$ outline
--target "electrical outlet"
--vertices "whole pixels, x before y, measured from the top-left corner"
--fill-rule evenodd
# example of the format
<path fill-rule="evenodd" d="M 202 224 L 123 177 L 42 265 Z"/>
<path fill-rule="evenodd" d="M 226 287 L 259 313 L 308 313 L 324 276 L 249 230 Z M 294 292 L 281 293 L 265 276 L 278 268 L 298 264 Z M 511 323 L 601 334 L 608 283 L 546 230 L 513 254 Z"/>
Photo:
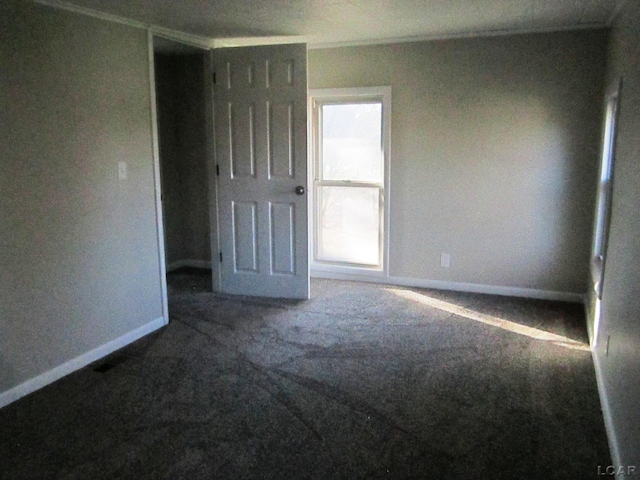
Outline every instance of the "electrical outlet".
<path fill-rule="evenodd" d="M 440 262 L 440 266 L 443 268 L 450 268 L 451 258 L 450 254 L 442 253 L 441 255 Z"/>
<path fill-rule="evenodd" d="M 126 180 L 127 178 L 127 166 L 126 162 L 122 161 L 118 163 L 118 176 L 119 180 Z"/>

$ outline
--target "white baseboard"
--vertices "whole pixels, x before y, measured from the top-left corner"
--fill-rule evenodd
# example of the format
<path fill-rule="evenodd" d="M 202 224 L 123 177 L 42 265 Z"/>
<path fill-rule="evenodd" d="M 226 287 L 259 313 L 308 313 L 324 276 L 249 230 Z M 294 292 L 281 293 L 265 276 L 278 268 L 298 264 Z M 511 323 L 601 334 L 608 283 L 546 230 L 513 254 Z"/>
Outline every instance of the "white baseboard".
<path fill-rule="evenodd" d="M 612 416 L 610 403 L 608 397 L 607 390 L 604 381 L 599 358 L 595 351 L 591 351 L 595 369 L 597 386 L 604 420 L 606 433 L 613 466 L 621 466 L 623 465 L 618 442 Z"/>
<path fill-rule="evenodd" d="M 445 290 L 518 297 L 578 303 L 585 303 L 585 295 L 577 293 L 550 291 L 526 288 L 510 287 L 443 281 L 391 276 L 385 277 L 378 277 L 361 274 L 351 274 L 313 270 L 311 273 L 312 277 L 345 280 L 350 280 L 410 287 Z"/>
<path fill-rule="evenodd" d="M 198 268 L 207 269 L 211 269 L 212 265 L 211 261 L 201 260 L 192 260 L 187 259 L 183 260 L 172 262 L 167 265 L 167 272 L 173 271 L 185 267 Z"/>
<path fill-rule="evenodd" d="M 71 360 L 33 378 L 7 391 L 0 393 L 0 409 L 19 399 L 54 382 L 59 379 L 92 363 L 162 327 L 167 323 L 165 319 L 160 317 L 140 327 Z"/>

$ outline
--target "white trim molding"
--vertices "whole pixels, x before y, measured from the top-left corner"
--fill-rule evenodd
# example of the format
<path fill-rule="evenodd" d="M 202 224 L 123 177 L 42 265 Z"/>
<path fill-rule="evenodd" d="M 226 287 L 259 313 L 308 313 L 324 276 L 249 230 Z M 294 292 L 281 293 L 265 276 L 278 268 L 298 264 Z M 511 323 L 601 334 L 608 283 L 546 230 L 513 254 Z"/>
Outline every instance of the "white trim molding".
<path fill-rule="evenodd" d="M 608 442 L 612 463 L 612 465 L 617 466 L 624 465 L 620 453 L 619 444 L 615 430 L 610 403 L 605 385 L 599 357 L 594 349 L 592 347 L 592 356 L 595 368 L 596 380 L 601 406 Z"/>
<path fill-rule="evenodd" d="M 537 289 L 514 287 L 499 286 L 457 282 L 433 280 L 393 276 L 376 278 L 371 276 L 353 273 L 342 273 L 313 270 L 312 277 L 318 278 L 357 281 L 398 286 L 443 290 L 516 297 L 585 304 L 585 295 L 577 293 L 541 290 Z"/>
<path fill-rule="evenodd" d="M 404 43 L 414 43 L 451 40 L 486 38 L 509 36 L 552 33 L 603 29 L 608 27 L 611 23 L 592 23 L 588 24 L 551 28 L 510 29 L 504 30 L 478 31 L 416 36 L 353 41 L 323 42 L 314 43 L 308 40 L 309 50 L 320 49 L 324 49 L 378 45 L 384 45 Z"/>
<path fill-rule="evenodd" d="M 216 49 L 223 48 L 230 48 L 255 46 L 278 45 L 284 44 L 307 43 L 309 37 L 297 35 L 291 35 L 289 36 L 276 36 L 254 37 L 244 37 L 222 38 L 212 40 L 212 48 Z"/>
<path fill-rule="evenodd" d="M 159 145 L 158 121 L 156 95 L 154 50 L 152 30 L 148 29 L 147 34 L 148 60 L 150 95 L 150 114 L 153 161 L 154 186 L 158 255 L 159 269 L 158 273 L 161 287 L 161 296 L 163 317 L 165 320 L 165 324 L 169 322 L 168 307 L 168 290 L 166 278 L 166 259 L 165 246 L 164 219 L 162 202 L 161 171 Z"/>
<path fill-rule="evenodd" d="M 462 32 L 443 34 L 363 40 L 328 42 L 314 42 L 313 36 L 290 35 L 284 36 L 246 37 L 223 38 L 207 37 L 192 34 L 142 22 L 128 18 L 77 5 L 59 0 L 33 0 L 35 3 L 120 24 L 142 29 L 151 29 L 154 35 L 196 47 L 207 49 L 247 46 L 295 43 L 307 43 L 309 49 L 320 49 L 375 45 L 463 39 L 559 32 L 567 31 L 600 29 L 610 27 L 620 14 L 628 0 L 623 0 L 612 13 L 606 23 L 593 23 L 550 28 L 513 29 L 484 31 Z"/>
<path fill-rule="evenodd" d="M 160 317 L 117 338 L 62 364 L 27 381 L 7 391 L 0 393 L 0 409 L 31 393 L 36 391 L 108 355 L 161 328 L 166 325 L 164 318 Z"/>
<path fill-rule="evenodd" d="M 78 6 L 64 1 L 56 0 L 32 0 L 37 4 L 103 20 L 108 22 L 120 24 L 139 29 L 150 30 L 153 35 L 176 41 L 196 47 L 206 49 L 210 49 L 214 47 L 214 39 L 178 31 L 155 25 L 149 24 L 128 18 L 85 7 Z"/>
<path fill-rule="evenodd" d="M 312 275 L 316 272 L 355 273 L 359 275 L 366 275 L 376 278 L 387 277 L 389 269 L 390 213 L 391 134 L 392 102 L 392 86 L 387 86 L 311 89 L 307 91 L 309 116 L 308 129 L 308 170 L 309 174 L 308 183 L 311 189 L 309 200 L 309 237 L 310 267 Z M 318 236 L 318 216 L 317 212 L 318 192 L 320 186 L 341 186 L 373 188 L 380 188 L 380 207 L 379 214 L 381 220 L 379 242 L 380 257 L 378 265 L 370 267 L 344 262 L 325 262 L 316 259 Z M 379 102 L 382 108 L 381 119 L 381 134 L 383 162 L 382 182 L 333 181 L 323 179 L 319 172 L 321 168 L 320 152 L 322 139 L 320 131 L 322 106 L 355 103 Z"/>

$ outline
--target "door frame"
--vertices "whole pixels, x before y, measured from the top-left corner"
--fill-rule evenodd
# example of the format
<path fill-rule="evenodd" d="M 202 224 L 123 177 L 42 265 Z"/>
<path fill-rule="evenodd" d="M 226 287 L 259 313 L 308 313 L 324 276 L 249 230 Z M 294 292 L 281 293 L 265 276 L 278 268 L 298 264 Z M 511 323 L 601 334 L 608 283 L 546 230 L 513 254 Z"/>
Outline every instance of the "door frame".
<path fill-rule="evenodd" d="M 207 145 L 207 152 L 209 208 L 210 237 L 212 282 L 212 292 L 222 292 L 221 264 L 219 256 L 221 251 L 220 246 L 220 241 L 218 201 L 218 175 L 219 173 L 216 154 L 215 121 L 214 94 L 214 77 L 213 57 L 215 50 L 211 48 L 205 58 L 204 79 L 207 93 L 206 98 L 207 137 L 206 141 Z"/>
<path fill-rule="evenodd" d="M 354 280 L 365 280 L 389 278 L 390 196 L 391 135 L 391 97 L 392 90 L 390 86 L 378 86 L 376 87 L 366 87 L 315 89 L 308 89 L 308 137 L 309 141 L 308 168 L 308 184 L 311 191 L 309 197 L 309 261 L 311 276 L 315 277 Z M 381 268 L 371 268 L 366 266 L 319 263 L 315 261 L 315 245 L 317 241 L 316 218 L 315 209 L 317 202 L 315 184 L 317 170 L 319 165 L 317 155 L 319 148 L 318 119 L 317 104 L 334 102 L 359 102 L 369 100 L 380 101 L 382 105 L 382 122 L 383 164 L 383 195 L 381 247 L 382 259 Z"/>
<path fill-rule="evenodd" d="M 613 196 L 613 187 L 615 163 L 615 154 L 622 79 L 617 77 L 607 89 L 605 98 L 604 123 L 602 133 L 602 141 L 598 171 L 598 181 L 593 229 L 592 247 L 590 254 L 591 293 L 593 312 L 593 319 L 591 335 L 592 348 L 595 348 L 598 341 L 602 310 L 601 306 L 604 284 L 609 233 L 610 228 Z"/>
<path fill-rule="evenodd" d="M 147 48 L 149 75 L 150 109 L 151 116 L 153 168 L 157 235 L 157 239 L 159 270 L 161 292 L 162 314 L 164 325 L 167 325 L 169 321 L 168 304 L 168 295 L 165 244 L 164 215 L 164 211 L 162 203 L 161 170 L 159 148 L 159 139 L 156 82 L 155 79 L 154 33 L 151 29 L 147 29 Z"/>
<path fill-rule="evenodd" d="M 208 201 L 210 221 L 210 234 L 212 281 L 212 289 L 215 293 L 220 290 L 219 264 L 217 260 L 218 244 L 217 199 L 217 185 L 215 175 L 215 139 L 213 133 L 214 118 L 213 105 L 212 59 L 211 55 L 212 49 L 208 46 L 184 39 L 174 35 L 165 34 L 153 28 L 147 28 L 147 33 L 149 77 L 152 138 L 153 168 L 154 172 L 157 239 L 159 254 L 159 270 L 162 300 L 162 314 L 165 324 L 169 323 L 168 298 L 165 228 L 160 158 L 157 101 L 154 38 L 161 38 L 187 46 L 202 53 L 204 60 L 204 73 L 205 101 L 206 123 L 205 127 L 207 134 L 205 140 L 206 148 L 208 184 Z"/>

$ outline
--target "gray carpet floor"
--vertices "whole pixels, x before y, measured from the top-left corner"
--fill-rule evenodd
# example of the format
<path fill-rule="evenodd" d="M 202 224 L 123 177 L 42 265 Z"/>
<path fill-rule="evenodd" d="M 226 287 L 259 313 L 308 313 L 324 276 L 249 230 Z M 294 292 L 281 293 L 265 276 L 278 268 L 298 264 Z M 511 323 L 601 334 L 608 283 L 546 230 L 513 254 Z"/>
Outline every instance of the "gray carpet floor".
<path fill-rule="evenodd" d="M 212 295 L 208 274 L 185 269 L 169 275 L 170 325 L 102 360 L 0 410 L 0 479 L 598 479 L 598 465 L 610 465 L 610 461 L 591 357 L 587 347 L 583 307 L 570 304 L 325 280 L 312 280 L 312 300 L 304 302 Z"/>

